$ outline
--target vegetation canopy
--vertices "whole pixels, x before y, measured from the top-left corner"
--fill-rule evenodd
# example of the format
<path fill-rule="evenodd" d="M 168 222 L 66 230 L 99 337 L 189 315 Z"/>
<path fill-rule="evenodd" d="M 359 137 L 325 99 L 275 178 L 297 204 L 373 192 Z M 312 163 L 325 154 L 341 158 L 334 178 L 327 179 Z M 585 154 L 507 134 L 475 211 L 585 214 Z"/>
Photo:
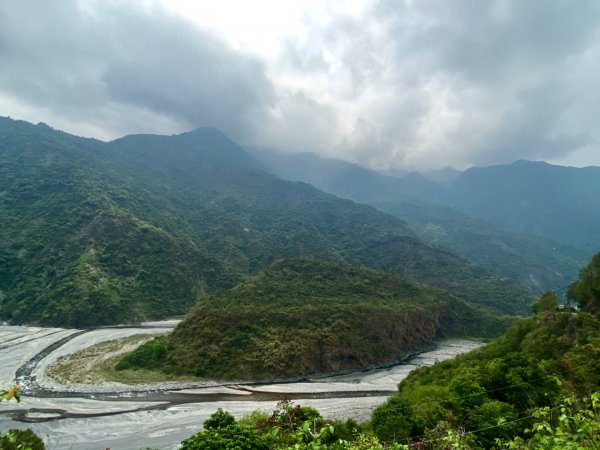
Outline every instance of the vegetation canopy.
<path fill-rule="evenodd" d="M 134 367 L 159 369 L 170 373 L 222 379 L 269 379 L 292 378 L 310 374 L 335 372 L 393 363 L 431 343 L 440 336 L 499 334 L 511 319 L 495 317 L 442 291 L 382 272 L 344 263 L 307 260 L 280 260 L 267 269 L 231 290 L 203 298 L 169 336 L 155 338 L 124 358 L 116 367 L 123 369 Z"/>

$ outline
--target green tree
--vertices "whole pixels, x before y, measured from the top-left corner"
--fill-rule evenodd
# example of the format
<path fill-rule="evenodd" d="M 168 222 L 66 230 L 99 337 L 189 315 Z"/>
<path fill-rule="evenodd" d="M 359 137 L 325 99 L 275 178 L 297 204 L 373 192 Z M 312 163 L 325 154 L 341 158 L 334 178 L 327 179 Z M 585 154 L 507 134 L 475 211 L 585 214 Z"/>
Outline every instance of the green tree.
<path fill-rule="evenodd" d="M 195 434 L 181 443 L 181 450 L 268 450 L 267 446 L 262 439 L 254 430 L 243 428 L 236 424 L 224 427 L 206 430 Z"/>
<path fill-rule="evenodd" d="M 41 438 L 30 429 L 21 430 L 19 429 L 9 429 L 7 432 L 0 436 L 0 448 L 3 450 L 44 450 L 45 446 Z"/>
<path fill-rule="evenodd" d="M 220 407 L 216 412 L 211 415 L 204 423 L 204 428 L 208 430 L 214 430 L 230 426 L 235 425 L 235 418 L 229 413 L 225 411 Z"/>
<path fill-rule="evenodd" d="M 558 307 L 558 300 L 556 295 L 553 291 L 548 291 L 541 296 L 534 304 L 532 308 L 534 313 L 551 313 L 555 311 Z"/>
<path fill-rule="evenodd" d="M 410 404 L 405 400 L 397 396 L 389 398 L 383 406 L 376 409 L 372 417 L 371 423 L 374 431 L 379 439 L 384 442 L 391 442 L 408 439 L 412 431 L 411 411 Z"/>
<path fill-rule="evenodd" d="M 590 263 L 581 270 L 577 281 L 571 284 L 567 293 L 568 297 L 578 302 L 581 308 L 590 313 L 594 314 L 600 311 L 600 252 L 592 257 Z"/>

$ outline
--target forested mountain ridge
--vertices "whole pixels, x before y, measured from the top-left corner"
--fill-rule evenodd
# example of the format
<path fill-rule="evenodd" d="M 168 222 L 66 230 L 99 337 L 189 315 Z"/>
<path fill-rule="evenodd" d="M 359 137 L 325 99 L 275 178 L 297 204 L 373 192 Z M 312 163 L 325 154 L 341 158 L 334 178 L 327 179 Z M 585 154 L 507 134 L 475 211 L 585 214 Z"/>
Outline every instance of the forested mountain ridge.
<path fill-rule="evenodd" d="M 287 154 L 282 152 L 252 149 L 252 154 L 271 172 L 284 179 L 309 183 L 322 190 L 344 198 L 352 199 L 357 202 L 366 203 L 397 198 L 399 194 L 404 198 L 423 199 L 443 203 L 447 202 L 448 193 L 444 187 L 437 183 L 429 180 L 416 172 L 409 173 L 402 176 L 392 176 L 384 175 L 356 164 L 325 157 L 312 153 Z"/>
<path fill-rule="evenodd" d="M 460 174 L 452 186 L 452 205 L 463 211 L 507 228 L 554 239 L 565 244 L 575 246 L 592 253 L 599 250 L 597 242 L 600 242 L 600 195 L 600 167 L 586 167 L 582 168 L 558 166 L 542 162 L 518 161 L 511 164 L 471 168 Z"/>
<path fill-rule="evenodd" d="M 538 296 L 549 290 L 553 290 L 562 297 L 568 286 L 577 275 L 579 269 L 586 261 L 589 252 L 545 238 L 498 228 L 483 220 L 474 218 L 451 208 L 430 203 L 407 199 L 373 202 L 369 204 L 382 211 L 404 219 L 411 228 L 425 241 L 451 249 L 460 255 L 481 265 L 504 275 L 531 289 Z"/>
<path fill-rule="evenodd" d="M 577 272 L 594 251 L 598 241 L 590 232 L 596 229 L 592 216 L 594 212 L 582 211 L 580 219 L 565 218 L 559 204 L 575 203 L 580 209 L 600 207 L 596 198 L 587 194 L 582 198 L 573 187 L 573 178 L 565 179 L 562 174 L 584 170 L 596 184 L 600 183 L 600 170 L 563 168 L 536 163 L 519 162 L 511 165 L 469 169 L 444 184 L 435 183 L 416 173 L 393 176 L 387 176 L 354 164 L 309 153 L 287 154 L 280 152 L 253 150 L 255 154 L 270 171 L 285 179 L 306 181 L 327 192 L 374 206 L 378 209 L 402 219 L 426 242 L 443 246 L 483 267 L 508 277 L 528 287 L 538 296 L 549 289 L 564 293 Z M 586 245 L 579 249 L 572 240 L 563 241 L 556 235 L 553 240 L 546 234 L 537 232 L 544 227 L 552 227 L 554 222 L 565 222 L 570 234 L 580 234 Z M 530 180 L 519 175 L 520 166 L 531 167 L 533 174 Z M 551 184 L 552 189 L 546 189 L 549 198 L 539 199 L 536 192 Z M 488 183 L 485 173 L 499 171 L 498 167 L 504 167 L 501 177 L 492 176 Z M 554 200 L 552 190 L 565 189 L 560 201 Z M 517 205 L 526 204 L 528 218 L 523 223 L 523 213 Z M 540 186 L 532 190 L 527 184 L 533 180 Z M 556 202 L 552 210 L 543 205 L 549 202 Z M 534 174 L 547 166 L 552 169 L 542 173 Z M 497 205 L 498 198 L 502 198 L 502 204 Z M 591 186 L 589 193 L 597 191 Z"/>
<path fill-rule="evenodd" d="M 402 221 L 365 206 L 324 193 L 307 184 L 287 182 L 270 175 L 240 147 L 217 130 L 205 128 L 174 136 L 134 135 L 108 143 L 69 135 L 47 127 L 0 118 L 0 318 L 20 323 L 84 326 L 154 319 L 185 312 L 203 293 L 230 287 L 281 258 L 303 257 L 357 262 L 394 272 L 447 289 L 461 298 L 509 313 L 526 312 L 531 298 L 523 288 L 447 252 L 423 243 Z"/>
<path fill-rule="evenodd" d="M 455 335 L 495 336 L 502 331 L 510 319 L 498 317 L 436 289 L 390 274 L 340 262 L 301 260 L 279 260 L 268 268 L 232 289 L 201 299 L 170 335 L 157 338 L 143 345 L 120 362 L 117 368 L 147 368 L 177 375 L 191 375 L 213 379 L 252 379 L 271 380 L 368 368 L 393 363 L 433 342 L 436 338 Z"/>

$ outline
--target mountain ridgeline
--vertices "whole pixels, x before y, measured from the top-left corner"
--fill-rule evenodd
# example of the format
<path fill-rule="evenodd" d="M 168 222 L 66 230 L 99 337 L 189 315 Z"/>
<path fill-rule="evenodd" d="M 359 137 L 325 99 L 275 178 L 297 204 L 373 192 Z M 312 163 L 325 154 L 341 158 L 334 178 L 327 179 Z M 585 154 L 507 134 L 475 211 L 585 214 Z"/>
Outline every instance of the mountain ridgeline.
<path fill-rule="evenodd" d="M 544 237 L 583 249 L 590 253 L 587 257 L 599 250 L 600 234 L 600 196 L 600 167 L 588 167 L 580 168 L 556 166 L 543 162 L 518 161 L 513 164 L 471 168 L 460 175 L 452 185 L 453 205 L 465 212 L 489 221 L 503 227 Z"/>
<path fill-rule="evenodd" d="M 450 172 L 450 176 L 442 183 L 437 183 L 416 173 L 410 173 L 395 177 L 384 175 L 357 165 L 308 153 L 294 154 L 254 150 L 254 154 L 272 173 L 287 179 L 308 182 L 327 192 L 371 205 L 382 211 L 402 219 L 424 240 L 434 245 L 440 245 L 481 266 L 510 278 L 526 286 L 537 296 L 550 289 L 563 294 L 576 275 L 578 270 L 594 252 L 600 249 L 597 223 L 600 199 L 595 193 L 600 190 L 600 168 L 573 168 L 554 166 L 545 163 L 520 161 L 510 165 L 474 168 L 461 173 Z"/>
<path fill-rule="evenodd" d="M 214 379 L 252 379 L 273 380 L 359 369 L 394 363 L 441 337 L 456 335 L 494 336 L 505 329 L 511 318 L 498 317 L 473 306 L 445 292 L 386 273 L 340 262 L 322 262 L 306 260 L 281 260 L 232 289 L 201 299 L 169 336 L 159 337 L 143 345 L 119 363 L 117 369 L 143 368 L 162 371 L 168 374 L 195 376 Z"/>
<path fill-rule="evenodd" d="M 0 119 L 0 318 L 11 322 L 81 327 L 155 319 L 182 314 L 206 293 L 231 288 L 281 258 L 304 258 L 350 262 L 392 272 L 442 289 L 464 301 L 501 313 L 527 313 L 532 298 L 525 288 L 447 251 L 424 243 L 403 221 L 369 207 L 329 195 L 307 184 L 285 181 L 263 171 L 261 164 L 216 129 L 204 128 L 174 136 L 134 135 L 106 143 L 62 133 L 42 124 L 35 125 L 4 118 Z"/>

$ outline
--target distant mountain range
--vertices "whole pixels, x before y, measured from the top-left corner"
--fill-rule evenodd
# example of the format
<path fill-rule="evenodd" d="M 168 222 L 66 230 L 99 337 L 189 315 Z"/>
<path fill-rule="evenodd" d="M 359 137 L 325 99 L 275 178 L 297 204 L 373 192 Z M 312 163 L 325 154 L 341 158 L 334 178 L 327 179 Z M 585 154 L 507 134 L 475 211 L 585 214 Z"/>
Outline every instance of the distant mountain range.
<path fill-rule="evenodd" d="M 462 173 L 448 169 L 427 177 L 412 173 L 396 176 L 383 175 L 357 165 L 308 153 L 296 154 L 254 150 L 254 154 L 269 171 L 287 179 L 308 182 L 325 191 L 343 197 L 370 204 L 383 211 L 401 218 L 423 239 L 433 244 L 441 245 L 482 266 L 518 281 L 538 294 L 550 289 L 561 294 L 576 277 L 579 269 L 600 246 L 600 197 L 594 194 L 600 191 L 600 168 L 592 167 L 583 169 L 555 166 L 540 162 L 519 161 L 509 165 L 470 169 Z M 436 178 L 443 183 L 435 183 L 431 178 Z"/>
<path fill-rule="evenodd" d="M 600 167 L 575 168 L 551 165 L 543 162 L 518 161 L 512 164 L 470 169 L 462 173 L 452 185 L 450 203 L 464 212 L 489 221 L 497 225 L 510 229 L 553 239 L 562 243 L 580 248 L 588 252 L 589 256 L 600 249 Z"/>
<path fill-rule="evenodd" d="M 107 143 L 70 135 L 45 126 L 0 117 L 0 318 L 14 322 L 81 327 L 156 319 L 183 313 L 206 293 L 231 288 L 281 258 L 307 258 L 360 264 L 398 274 L 445 290 L 470 305 L 501 313 L 527 313 L 533 297 L 523 286 L 472 263 L 446 249 L 424 242 L 401 220 L 367 206 L 327 194 L 306 183 L 285 181 L 264 171 L 264 165 L 216 129 L 202 128 L 175 136 L 133 135 Z M 422 185 L 436 187 L 425 180 Z"/>

